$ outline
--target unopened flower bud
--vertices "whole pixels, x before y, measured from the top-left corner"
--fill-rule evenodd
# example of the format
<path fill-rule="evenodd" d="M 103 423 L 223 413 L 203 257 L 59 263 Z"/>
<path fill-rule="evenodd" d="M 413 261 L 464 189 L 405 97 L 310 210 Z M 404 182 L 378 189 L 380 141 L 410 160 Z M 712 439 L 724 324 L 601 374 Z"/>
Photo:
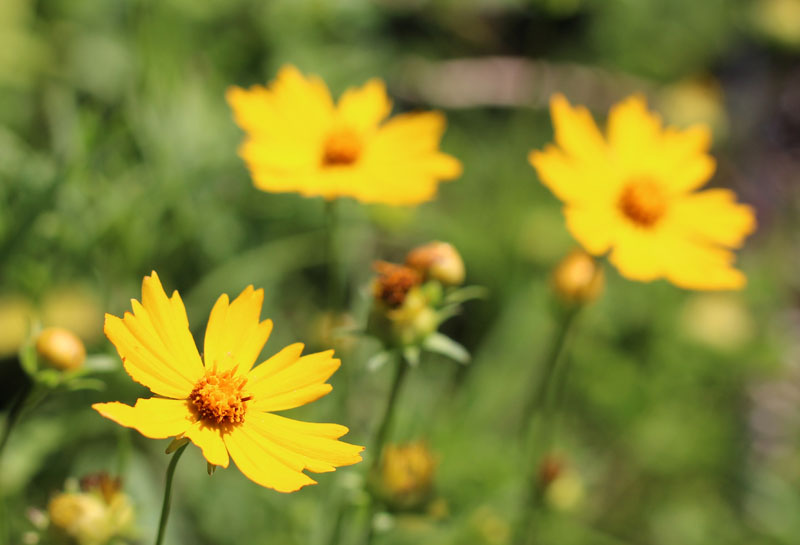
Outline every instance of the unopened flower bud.
<path fill-rule="evenodd" d="M 426 278 L 436 280 L 445 285 L 459 285 L 463 283 L 465 276 L 465 267 L 462 257 L 450 243 L 435 241 L 413 249 L 406 255 L 406 265 L 417 270 Z"/>
<path fill-rule="evenodd" d="M 604 287 L 604 273 L 602 267 L 591 255 L 580 249 L 576 249 L 571 252 L 558 264 L 553 273 L 552 280 L 554 290 L 561 299 L 570 304 L 584 304 L 593 301 L 601 294 Z"/>
<path fill-rule="evenodd" d="M 426 443 L 419 441 L 401 445 L 388 445 L 384 448 L 379 469 L 377 486 L 379 495 L 392 508 L 398 510 L 410 510 L 422 508 L 430 500 L 433 493 L 434 477 L 437 463 L 433 454 Z"/>
<path fill-rule="evenodd" d="M 36 351 L 42 361 L 55 368 L 64 371 L 76 370 L 82 366 L 86 357 L 86 352 L 83 343 L 77 336 L 67 329 L 55 327 L 43 329 L 36 341 Z"/>

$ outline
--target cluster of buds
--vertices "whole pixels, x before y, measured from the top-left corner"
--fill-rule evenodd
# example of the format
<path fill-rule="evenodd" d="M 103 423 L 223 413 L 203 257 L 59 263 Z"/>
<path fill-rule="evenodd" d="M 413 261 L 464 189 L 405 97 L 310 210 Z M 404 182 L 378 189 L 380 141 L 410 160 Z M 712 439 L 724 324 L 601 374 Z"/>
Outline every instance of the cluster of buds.
<path fill-rule="evenodd" d="M 433 497 L 434 489 L 434 480 L 437 463 L 436 457 L 425 442 L 418 441 L 405 444 L 388 444 L 383 450 L 380 463 L 375 474 L 371 476 L 371 487 L 376 495 L 393 511 L 418 511 L 424 509 Z"/>
<path fill-rule="evenodd" d="M 65 491 L 58 493 L 52 497 L 48 505 L 46 517 L 35 517 L 37 526 L 43 532 L 49 533 L 50 537 L 60 542 L 73 543 L 79 545 L 105 545 L 115 538 L 131 537 L 134 513 L 129 497 L 121 491 L 121 481 L 103 472 L 84 477 L 79 483 L 70 480 L 65 487 Z"/>
<path fill-rule="evenodd" d="M 377 274 L 372 289 L 374 300 L 373 310 L 368 328 L 369 332 L 382 340 L 386 349 L 401 349 L 412 363 L 422 348 L 441 353 L 459 361 L 466 362 L 468 356 L 465 349 L 437 331 L 442 322 L 458 312 L 462 302 L 478 295 L 475 289 L 460 287 L 465 277 L 464 263 L 460 255 L 452 245 L 442 242 L 433 242 L 413 249 L 407 255 L 403 265 L 381 261 L 373 263 Z"/>

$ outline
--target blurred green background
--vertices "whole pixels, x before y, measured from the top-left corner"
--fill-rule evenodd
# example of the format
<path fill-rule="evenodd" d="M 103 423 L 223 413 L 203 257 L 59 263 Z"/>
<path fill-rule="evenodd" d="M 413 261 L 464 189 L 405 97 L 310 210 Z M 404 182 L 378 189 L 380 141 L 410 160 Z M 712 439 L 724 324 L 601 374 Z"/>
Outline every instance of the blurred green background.
<path fill-rule="evenodd" d="M 464 177 L 442 185 L 436 201 L 415 208 L 365 207 L 347 199 L 340 203 L 340 266 L 358 322 L 369 299 L 370 261 L 399 259 L 414 245 L 437 239 L 452 242 L 465 256 L 468 283 L 488 287 L 489 299 L 470 302 L 444 329 L 475 355 L 469 368 L 433 356 L 413 371 L 404 390 L 393 440 L 426 439 L 437 458 L 435 508 L 415 514 L 385 514 L 376 543 L 508 544 L 516 503 L 533 469 L 517 447 L 519 414 L 555 327 L 548 272 L 574 245 L 563 225 L 558 202 L 539 182 L 525 155 L 552 139 L 546 99 L 556 90 L 591 108 L 600 120 L 613 102 L 640 90 L 671 124 L 710 123 L 720 167 L 711 184 L 733 188 L 758 211 L 759 228 L 739 257 L 751 283 L 741 294 L 687 293 L 665 283 L 635 284 L 608 268 L 607 293 L 586 312 L 572 346 L 573 369 L 555 450 L 569 472 L 547 497 L 541 544 L 795 544 L 800 531 L 800 420 L 798 176 L 800 166 L 800 0 L 159 0 L 0 0 L 0 335 L 3 406 L 23 384 L 14 355 L 33 323 L 65 325 L 80 333 L 92 353 L 116 354 L 102 335 L 102 312 L 124 313 L 145 274 L 157 269 L 167 289 L 181 291 L 198 340 L 216 296 L 253 284 L 266 290 L 265 315 L 276 322 L 265 355 L 297 340 L 316 350 L 331 345 L 326 318 L 323 201 L 256 191 L 236 150 L 242 138 L 223 97 L 227 86 L 265 83 L 287 62 L 325 78 L 335 95 L 376 75 L 386 80 L 396 111 L 436 108 L 446 112 L 449 124 L 441 148 L 464 161 Z M 92 401 L 132 401 L 147 394 L 118 368 L 102 392 L 74 392 L 51 398 L 20 424 L 3 456 L 0 483 L 10 534 L 31 531 L 27 508 L 43 509 L 68 478 L 100 470 L 120 473 L 135 506 L 141 542 L 150 542 L 157 521 L 167 441 L 152 441 L 103 419 L 88 407 Z M 208 478 L 200 453 L 191 448 L 176 477 L 176 499 L 168 542 L 197 544 L 326 543 L 335 502 L 342 496 L 360 502 L 357 490 L 365 468 L 358 466 L 319 476 L 320 484 L 287 496 L 259 488 L 231 467 Z M 288 416 L 325 421 L 343 402 L 351 442 L 365 444 L 380 412 L 390 377 L 388 368 L 370 374 L 365 363 L 377 346 L 363 341 L 343 347 L 344 367 L 332 380 L 335 394 Z M 347 373 L 352 388 L 338 388 Z"/>

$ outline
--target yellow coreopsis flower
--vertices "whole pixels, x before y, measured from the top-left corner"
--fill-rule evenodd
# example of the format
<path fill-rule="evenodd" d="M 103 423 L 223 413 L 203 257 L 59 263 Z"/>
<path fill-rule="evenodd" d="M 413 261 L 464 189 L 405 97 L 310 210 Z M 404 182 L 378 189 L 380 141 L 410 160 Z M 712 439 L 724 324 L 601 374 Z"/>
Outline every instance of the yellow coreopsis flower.
<path fill-rule="evenodd" d="M 253 86 L 248 90 L 233 86 L 226 93 L 237 123 L 248 135 L 239 152 L 247 164 L 256 187 L 268 192 L 297 192 L 305 196 L 321 196 L 326 198 L 351 197 L 363 202 L 396 205 L 412 205 L 433 199 L 440 181 L 456 178 L 461 174 L 461 162 L 439 150 L 439 143 L 445 127 L 445 116 L 439 112 L 417 112 L 400 114 L 388 119 L 392 106 L 382 80 L 372 79 L 361 87 L 348 89 L 335 105 L 325 83 L 316 76 L 305 77 L 294 66 L 284 66 L 269 87 Z"/>
<path fill-rule="evenodd" d="M 104 332 L 116 347 L 128 374 L 136 381 L 148 387 L 157 397 L 138 399 L 134 407 L 118 402 L 93 404 L 100 414 L 151 438 L 185 437 L 199 447 L 210 465 L 227 467 L 231 457 L 243 474 L 258 484 L 283 492 L 290 492 L 315 482 L 302 471 L 328 472 L 360 461 L 363 448 L 336 440 L 349 430 L 338 424 L 300 422 L 271 413 L 304 405 L 327 394 L 333 387 L 325 382 L 341 364 L 331 350 L 301 357 L 303 344 L 292 344 L 257 366 L 253 366 L 272 330 L 272 320 L 259 321 L 264 293 L 249 286 L 231 303 L 225 294 L 219 297 L 210 314 L 204 341 L 204 353 L 201 359 L 190 331 L 184 305 L 177 290 L 168 298 L 156 274 L 143 279 L 142 302 L 132 300 L 133 313 L 125 313 L 123 318 L 106 315 Z"/>
<path fill-rule="evenodd" d="M 660 117 L 648 111 L 644 97 L 635 95 L 615 105 L 609 115 L 606 135 L 602 134 L 585 107 L 574 107 L 561 95 L 555 95 L 550 102 L 556 145 L 548 145 L 544 151 L 533 151 L 529 156 L 543 183 L 562 201 L 568 229 L 589 253 L 599 255 L 610 251 L 609 259 L 625 277 L 642 282 L 665 278 L 680 287 L 699 290 L 738 289 L 746 284 L 745 275 L 733 267 L 734 255 L 731 250 L 740 247 L 745 237 L 755 229 L 755 216 L 751 207 L 736 203 L 736 194 L 726 188 L 694 192 L 709 180 L 715 169 L 715 160 L 707 154 L 711 139 L 707 126 L 695 126 L 682 130 L 663 126 Z"/>

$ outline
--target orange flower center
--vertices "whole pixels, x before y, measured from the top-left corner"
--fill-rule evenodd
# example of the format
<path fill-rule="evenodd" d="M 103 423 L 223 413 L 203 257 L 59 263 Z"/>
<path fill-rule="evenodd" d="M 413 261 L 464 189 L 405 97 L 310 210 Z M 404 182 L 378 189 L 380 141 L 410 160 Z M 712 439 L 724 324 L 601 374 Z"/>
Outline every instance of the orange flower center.
<path fill-rule="evenodd" d="M 629 182 L 622 191 L 618 204 L 623 214 L 636 224 L 643 227 L 652 227 L 665 213 L 667 206 L 667 199 L 664 191 L 658 183 L 646 178 L 639 178 Z"/>
<path fill-rule="evenodd" d="M 322 166 L 335 166 L 350 165 L 356 162 L 360 155 L 362 148 L 362 144 L 361 139 L 358 133 L 348 128 L 343 128 L 332 131 L 324 142 Z"/>
<path fill-rule="evenodd" d="M 210 369 L 201 380 L 196 384 L 189 397 L 201 418 L 207 422 L 218 424 L 238 424 L 244 421 L 244 417 L 246 410 L 246 402 L 251 398 L 243 396 L 243 389 L 247 381 L 245 377 L 236 375 L 233 369 L 222 373 Z"/>

